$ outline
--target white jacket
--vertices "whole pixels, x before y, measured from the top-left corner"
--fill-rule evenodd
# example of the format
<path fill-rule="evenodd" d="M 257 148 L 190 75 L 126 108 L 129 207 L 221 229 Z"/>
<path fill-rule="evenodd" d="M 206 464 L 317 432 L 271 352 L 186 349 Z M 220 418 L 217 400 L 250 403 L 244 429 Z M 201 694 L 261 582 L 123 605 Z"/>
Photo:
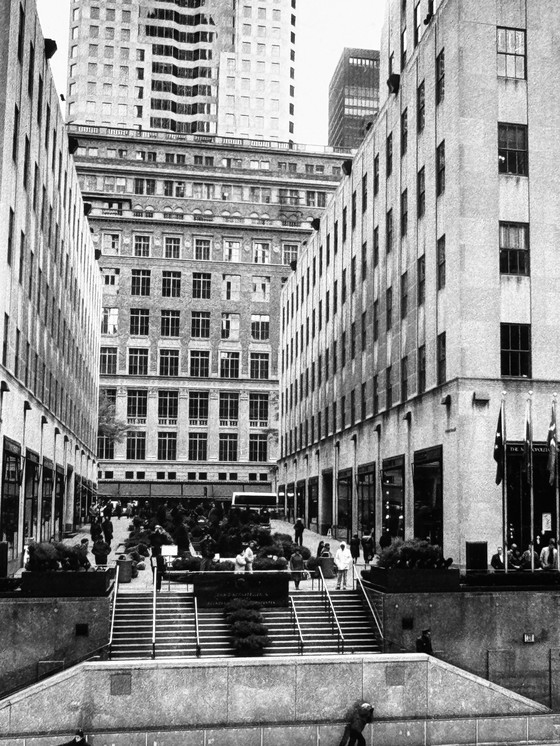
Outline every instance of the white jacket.
<path fill-rule="evenodd" d="M 351 553 L 349 548 L 346 545 L 343 550 L 340 546 L 335 555 L 334 561 L 339 571 L 342 570 L 348 570 L 352 565 L 353 561 Z"/>

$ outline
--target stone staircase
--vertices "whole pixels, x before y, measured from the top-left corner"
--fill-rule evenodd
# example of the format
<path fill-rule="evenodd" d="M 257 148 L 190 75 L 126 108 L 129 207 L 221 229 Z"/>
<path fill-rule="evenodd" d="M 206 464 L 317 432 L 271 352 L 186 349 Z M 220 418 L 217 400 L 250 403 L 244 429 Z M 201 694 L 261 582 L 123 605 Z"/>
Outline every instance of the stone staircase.
<path fill-rule="evenodd" d="M 157 598 L 155 657 L 195 657 L 197 653 L 193 594 L 184 592 L 165 593 L 161 591 Z M 117 598 L 111 658 L 152 658 L 152 593 L 120 593 Z M 292 595 L 304 642 L 304 654 L 322 655 L 341 652 L 336 629 L 331 622 L 319 591 L 295 591 Z M 344 653 L 374 653 L 380 650 L 361 600 L 355 591 L 334 591 L 331 596 L 345 642 Z M 274 608 L 263 611 L 264 623 L 269 628 L 270 645 L 265 651 L 265 656 L 290 656 L 299 654 L 299 639 L 290 608 Z M 232 657 L 234 653 L 229 641 L 229 628 L 224 619 L 221 609 L 198 609 L 200 651 L 202 657 Z"/>

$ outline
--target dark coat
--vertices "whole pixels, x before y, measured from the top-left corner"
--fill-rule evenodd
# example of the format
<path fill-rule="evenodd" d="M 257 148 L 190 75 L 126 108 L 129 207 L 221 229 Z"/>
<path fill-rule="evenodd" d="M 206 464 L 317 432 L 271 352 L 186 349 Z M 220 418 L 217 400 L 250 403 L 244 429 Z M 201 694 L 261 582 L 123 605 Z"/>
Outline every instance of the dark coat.
<path fill-rule="evenodd" d="M 424 653 L 432 655 L 433 653 L 431 638 L 426 635 L 422 634 L 421 636 L 417 638 L 416 643 L 416 652 Z"/>
<path fill-rule="evenodd" d="M 353 558 L 359 558 L 360 554 L 360 542 L 359 538 L 356 538 L 352 537 L 349 543 L 350 547 L 350 551 Z"/>

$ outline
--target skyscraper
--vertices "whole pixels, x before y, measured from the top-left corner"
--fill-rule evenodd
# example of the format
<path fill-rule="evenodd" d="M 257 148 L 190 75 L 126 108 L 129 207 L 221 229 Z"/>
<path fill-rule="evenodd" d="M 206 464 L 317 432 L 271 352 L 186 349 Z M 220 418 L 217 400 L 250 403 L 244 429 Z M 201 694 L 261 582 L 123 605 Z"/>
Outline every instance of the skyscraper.
<path fill-rule="evenodd" d="M 284 141 L 294 138 L 295 52 L 295 0 L 252 1 L 213 0 L 73 0 L 71 11 L 67 119 L 72 123 L 163 130 L 184 133 L 201 133 Z"/>
<path fill-rule="evenodd" d="M 345 48 L 333 75 L 329 87 L 329 124 L 328 141 L 330 146 L 357 148 L 362 141 L 369 125 L 376 117 L 379 106 L 379 51 L 365 49 Z"/>

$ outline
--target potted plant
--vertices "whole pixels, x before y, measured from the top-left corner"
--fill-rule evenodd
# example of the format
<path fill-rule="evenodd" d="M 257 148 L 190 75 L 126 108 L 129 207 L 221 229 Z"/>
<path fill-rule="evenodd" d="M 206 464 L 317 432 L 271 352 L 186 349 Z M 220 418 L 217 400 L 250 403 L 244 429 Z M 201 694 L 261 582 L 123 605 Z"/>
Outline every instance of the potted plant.
<path fill-rule="evenodd" d="M 237 655 L 242 656 L 253 656 L 262 655 L 265 648 L 269 643 L 268 630 L 264 624 L 259 604 L 248 600 L 236 599 L 227 604 L 224 608 L 226 622 L 230 625 L 231 641 Z"/>

